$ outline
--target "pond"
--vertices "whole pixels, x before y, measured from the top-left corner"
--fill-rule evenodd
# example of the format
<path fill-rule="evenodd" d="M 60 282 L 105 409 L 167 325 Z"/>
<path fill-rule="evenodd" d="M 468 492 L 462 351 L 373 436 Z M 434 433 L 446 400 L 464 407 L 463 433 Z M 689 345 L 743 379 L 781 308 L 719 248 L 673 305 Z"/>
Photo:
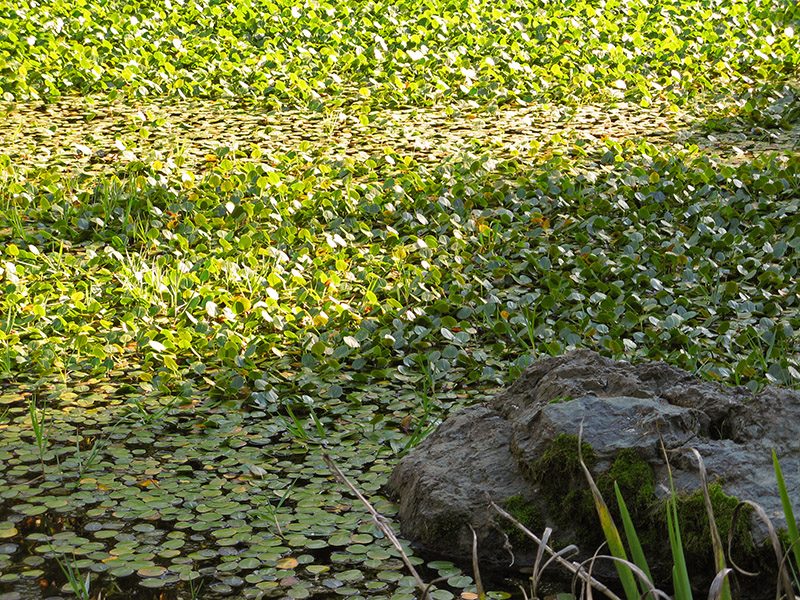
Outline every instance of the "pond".
<path fill-rule="evenodd" d="M 5 386 L 0 401 L 0 583 L 0 599 L 52 598 L 70 590 L 67 573 L 88 586 L 90 598 L 156 598 L 229 597 L 252 598 L 360 597 L 410 600 L 418 593 L 397 552 L 377 528 L 365 508 L 334 477 L 320 456 L 323 447 L 382 515 L 391 518 L 396 509 L 379 494 L 399 448 L 409 440 L 402 423 L 391 417 L 416 401 L 413 393 L 390 386 L 345 394 L 341 402 L 332 402 L 315 419 L 325 427 L 321 439 L 309 411 L 298 404 L 290 417 L 276 410 L 250 408 L 235 400 L 199 403 L 197 399 L 180 399 L 184 404 L 137 393 L 132 386 L 89 378 L 80 383 L 31 382 Z M 450 562 L 430 561 L 429 571 L 450 576 L 433 598 L 475 597 L 472 578 Z M 445 393 L 445 405 L 454 406 L 480 398 L 476 393 L 461 398 Z"/>
<path fill-rule="evenodd" d="M 38 2 L 0 0 L 0 504 L 0 600 L 55 599 L 74 591 L 84 599 L 286 598 L 411 600 L 419 595 L 397 552 L 322 459 L 323 449 L 390 521 L 396 510 L 380 493 L 394 463 L 455 409 L 481 401 L 514 378 L 531 359 L 584 347 L 629 360 L 665 360 L 703 377 L 749 385 L 799 383 L 800 253 L 796 2 L 660 2 L 283 2 L 272 1 Z M 443 574 L 434 599 L 476 598 L 470 569 L 416 556 L 427 580 Z"/>
<path fill-rule="evenodd" d="M 656 105 L 646 110 L 627 102 L 561 107 L 547 104 L 376 110 L 365 125 L 355 113 L 248 110 L 213 102 L 128 106 L 95 98 L 72 98 L 53 105 L 6 105 L 3 126 L 13 144 L 1 164 L 8 212 L 4 222 L 0 422 L 0 600 L 54 598 L 87 582 L 90 598 L 343 597 L 409 600 L 419 595 L 397 552 L 322 461 L 323 449 L 390 520 L 396 509 L 379 493 L 396 460 L 456 408 L 483 400 L 536 356 L 582 346 L 629 358 L 664 359 L 714 378 L 756 379 L 764 370 L 777 382 L 792 383 L 797 353 L 788 353 L 797 323 L 796 298 L 796 159 L 755 159 L 757 153 L 796 146 L 798 129 L 778 129 L 759 139 Z M 448 562 L 427 560 L 425 577 L 448 576 L 433 594 L 436 600 L 475 598 L 471 572 Z"/>

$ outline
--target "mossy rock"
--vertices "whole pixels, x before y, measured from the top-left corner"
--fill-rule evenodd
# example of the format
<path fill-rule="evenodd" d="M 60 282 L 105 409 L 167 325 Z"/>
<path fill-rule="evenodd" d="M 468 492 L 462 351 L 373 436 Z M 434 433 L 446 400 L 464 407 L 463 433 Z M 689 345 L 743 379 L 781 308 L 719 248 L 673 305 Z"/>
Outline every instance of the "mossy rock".
<path fill-rule="evenodd" d="M 572 531 L 575 539 L 586 551 L 592 550 L 604 541 L 593 499 L 578 459 L 578 437 L 562 434 L 557 437 L 539 460 L 528 467 L 531 478 L 538 487 L 554 525 Z M 655 476 L 652 468 L 634 449 L 623 449 L 616 456 L 610 468 L 595 476 L 596 484 L 621 532 L 622 524 L 614 487 L 615 482 L 619 488 L 646 554 L 656 562 L 671 563 L 666 517 L 667 501 L 655 495 Z M 677 496 L 678 515 L 685 554 L 693 572 L 713 571 L 713 554 L 710 530 L 702 490 Z M 717 528 L 726 544 L 732 513 L 739 500 L 726 495 L 717 482 L 708 487 Z M 749 534 L 750 510 L 745 510 L 739 516 L 733 543 L 735 560 L 751 564 L 758 556 Z M 507 499 L 507 505 L 513 506 L 517 514 L 533 520 L 542 514 L 531 508 L 525 508 L 522 497 Z M 597 465 L 597 453 L 584 441 L 582 448 L 584 459 L 590 470 Z"/>
<path fill-rule="evenodd" d="M 575 473 L 581 473 L 579 454 L 577 449 L 579 438 L 574 435 L 569 435 L 561 433 L 552 443 L 535 464 L 532 473 L 533 477 L 540 480 L 554 470 L 560 469 L 564 472 Z M 590 444 L 583 442 L 581 447 L 584 462 L 590 469 L 594 467 L 597 461 L 597 455 Z"/>
<path fill-rule="evenodd" d="M 456 412 L 420 446 L 401 460 L 391 477 L 393 493 L 400 501 L 400 516 L 405 536 L 438 551 L 469 559 L 473 541 L 466 524 L 468 520 L 478 532 L 480 552 L 496 565 L 505 558 L 504 541 L 493 514 L 486 510 L 486 497 L 500 504 L 517 494 L 532 501 L 546 523 L 554 528 L 553 543 L 579 545 L 580 558 L 589 558 L 603 537 L 578 459 L 578 439 L 561 433 L 585 432 L 582 452 L 611 511 L 617 512 L 614 484 L 619 487 L 635 522 L 657 582 L 668 587 L 672 560 L 666 530 L 665 488 L 671 487 L 660 449 L 679 450 L 690 442 L 703 459 L 707 470 L 720 478 L 711 492 L 719 528 L 724 534 L 735 498 L 754 498 L 783 526 L 780 497 L 770 484 L 775 474 L 770 453 L 774 448 L 780 461 L 796 460 L 797 443 L 792 424 L 800 421 L 800 394 L 772 387 L 754 395 L 749 389 L 709 383 L 664 363 L 614 361 L 585 349 L 545 358 L 530 365 L 512 385 L 489 402 Z M 673 463 L 672 482 L 687 494 L 677 498 L 690 566 L 701 569 L 691 582 L 706 593 L 715 572 L 703 567 L 713 560 L 702 497 L 691 493 L 700 486 L 697 462 L 683 455 Z M 732 557 L 744 568 L 761 571 L 753 598 L 763 598 L 765 589 L 774 585 L 774 564 L 771 570 L 760 561 L 772 551 L 764 545 L 764 529 L 743 516 Z M 464 525 L 459 537 L 444 537 L 445 531 L 432 531 L 430 521 L 456 510 L 463 515 Z M 789 494 L 800 497 L 800 474 L 786 473 Z M 737 560 L 737 554 L 747 555 L 758 552 L 759 560 Z M 752 527 L 755 550 L 743 530 Z M 519 553 L 518 564 L 532 559 Z M 597 567 L 615 570 L 609 562 Z M 526 517 L 535 522 L 535 512 Z"/>
<path fill-rule="evenodd" d="M 679 496 L 677 506 L 682 541 L 686 555 L 693 558 L 689 565 L 699 572 L 714 568 L 709 522 L 702 490 L 697 490 L 689 495 Z M 753 511 L 751 507 L 745 505 L 738 516 L 731 547 L 734 553 L 733 558 L 737 564 L 752 564 L 759 561 L 757 549 L 753 543 L 749 530 L 750 517 Z M 733 512 L 739 501 L 735 498 L 726 495 L 718 483 L 711 483 L 708 488 L 715 520 L 723 546 L 727 546 Z"/>
<path fill-rule="evenodd" d="M 634 449 L 623 449 L 618 454 L 609 469 L 597 477 L 596 483 L 615 521 L 622 527 L 621 517 L 614 487 L 615 482 L 619 489 L 632 520 L 638 527 L 637 532 L 643 545 L 652 544 L 663 538 L 659 537 L 666 531 L 663 518 L 664 531 L 654 526 L 658 520 L 657 514 L 660 510 L 660 503 L 656 503 L 655 490 L 655 476 L 652 468 Z"/>
<path fill-rule="evenodd" d="M 561 434 L 552 443 L 539 459 L 528 468 L 528 474 L 531 481 L 539 486 L 541 495 L 551 508 L 557 508 L 564 500 L 564 491 L 571 489 L 585 487 L 585 477 L 581 468 L 577 449 L 578 443 L 578 437 L 573 435 Z M 582 448 L 584 461 L 591 470 L 596 465 L 597 455 L 589 444 L 584 441 Z"/>
<path fill-rule="evenodd" d="M 596 481 L 598 488 L 603 496 L 607 501 L 616 505 L 615 499 L 614 483 L 616 483 L 634 519 L 640 514 L 639 508 L 644 508 L 653 501 L 655 494 L 655 476 L 652 468 L 634 449 L 623 449 L 617 455 L 610 469 L 603 473 Z"/>
<path fill-rule="evenodd" d="M 556 526 L 574 528 L 578 536 L 578 541 L 583 544 L 598 544 L 602 542 L 602 531 L 598 538 L 599 523 L 592 499 L 580 464 L 578 450 L 578 437 L 574 435 L 560 434 L 552 443 L 537 461 L 530 466 L 528 471 L 531 481 L 538 485 L 539 493 L 546 504 L 549 515 Z M 584 461 L 591 470 L 597 464 L 597 455 L 589 443 L 583 442 L 582 451 Z"/>
<path fill-rule="evenodd" d="M 505 500 L 504 505 L 505 510 L 530 531 L 538 536 L 546 526 L 545 520 L 538 507 L 527 500 L 521 495 L 515 495 Z M 537 544 L 526 535 L 517 527 L 509 521 L 502 519 L 502 528 L 514 548 L 524 553 L 535 553 Z"/>

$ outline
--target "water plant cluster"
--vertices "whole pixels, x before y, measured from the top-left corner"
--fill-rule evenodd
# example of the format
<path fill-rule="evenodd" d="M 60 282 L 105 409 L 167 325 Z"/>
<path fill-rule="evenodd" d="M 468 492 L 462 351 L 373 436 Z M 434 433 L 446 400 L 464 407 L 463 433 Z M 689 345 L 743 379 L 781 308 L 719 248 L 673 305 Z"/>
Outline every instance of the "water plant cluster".
<path fill-rule="evenodd" d="M 799 8 L 785 0 L 544 2 L 290 2 L 286 1 L 0 2 L 0 529 L 0 598 L 35 598 L 66 585 L 81 597 L 125 598 L 133 587 L 173 596 L 307 597 L 322 594 L 403 600 L 416 594 L 395 549 L 325 468 L 322 446 L 385 515 L 393 510 L 378 492 L 396 458 L 409 450 L 452 409 L 486 398 L 538 357 L 585 346 L 617 358 L 667 361 L 704 377 L 755 389 L 767 383 L 796 386 L 799 380 L 800 161 L 796 153 Z M 475 598 L 473 578 L 454 565 L 435 560 L 426 567 L 447 576 L 434 598 Z M 648 114 L 644 125 L 623 115 Z"/>
<path fill-rule="evenodd" d="M 242 0 L 235 2 L 66 2 L 61 0 L 45 3 L 27 1 L 0 5 L 0 30 L 5 31 L 0 49 L 4 99 L 11 101 L 92 92 L 140 97 L 158 95 L 234 97 L 244 99 L 266 99 L 279 105 L 301 103 L 342 104 L 354 101 L 342 92 L 358 92 L 354 100 L 368 107 L 378 104 L 430 104 L 470 98 L 480 102 L 547 99 L 569 100 L 619 89 L 646 106 L 662 98 L 678 103 L 722 84 L 745 89 L 755 83 L 795 76 L 798 62 L 794 33 L 797 5 L 783 0 L 660 2 L 621 0 L 574 4 L 471 0 L 417 3 L 405 0 L 390 4 L 362 1 L 298 3 L 288 1 Z"/>

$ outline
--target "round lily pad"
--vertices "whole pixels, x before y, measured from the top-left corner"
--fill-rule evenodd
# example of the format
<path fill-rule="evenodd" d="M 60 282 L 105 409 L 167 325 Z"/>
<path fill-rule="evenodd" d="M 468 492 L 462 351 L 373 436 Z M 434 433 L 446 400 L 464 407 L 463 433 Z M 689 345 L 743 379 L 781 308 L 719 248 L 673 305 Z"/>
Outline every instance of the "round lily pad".
<path fill-rule="evenodd" d="M 42 505 L 38 504 L 31 504 L 23 507 L 18 511 L 27 516 L 35 516 L 43 514 L 48 510 L 47 506 Z M 2 537 L 2 531 L 4 530 L 0 529 L 0 537 Z"/>
<path fill-rule="evenodd" d="M 367 556 L 372 559 L 381 560 L 387 560 L 392 556 L 386 549 L 382 548 L 372 548 L 367 551 Z"/>
<path fill-rule="evenodd" d="M 278 561 L 275 566 L 280 569 L 293 569 L 299 565 L 298 560 L 292 557 L 288 557 Z"/>
<path fill-rule="evenodd" d="M 330 570 L 330 566 L 326 565 L 319 565 L 313 564 L 306 566 L 306 570 L 310 573 L 317 575 L 324 573 Z"/>
<path fill-rule="evenodd" d="M 472 585 L 473 581 L 472 577 L 464 575 L 455 575 L 447 580 L 448 585 L 454 588 L 463 588 Z"/>
<path fill-rule="evenodd" d="M 167 570 L 164 566 L 145 566 L 137 570 L 137 574 L 142 577 L 161 577 Z"/>
<path fill-rule="evenodd" d="M 343 546 L 347 545 L 351 543 L 351 539 L 349 534 L 345 533 L 341 533 L 330 537 L 328 540 L 328 544 L 335 546 Z"/>
<path fill-rule="evenodd" d="M 360 580 L 364 578 L 364 574 L 360 570 L 356 569 L 350 569 L 334 575 L 337 580 L 345 582 L 350 582 Z"/>
<path fill-rule="evenodd" d="M 389 582 L 396 582 L 402 579 L 403 577 L 402 573 L 395 571 L 379 571 L 376 575 L 378 579 Z"/>
<path fill-rule="evenodd" d="M 21 572 L 21 576 L 25 578 L 31 579 L 38 578 L 42 577 L 45 571 L 41 569 L 28 569 L 30 570 L 25 570 Z"/>

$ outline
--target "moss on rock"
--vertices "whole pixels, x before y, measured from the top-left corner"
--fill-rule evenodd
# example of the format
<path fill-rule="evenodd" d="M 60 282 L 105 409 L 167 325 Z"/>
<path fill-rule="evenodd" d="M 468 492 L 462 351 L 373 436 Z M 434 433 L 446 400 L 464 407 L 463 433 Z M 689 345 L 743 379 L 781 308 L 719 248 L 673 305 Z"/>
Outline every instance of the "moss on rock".
<path fill-rule="evenodd" d="M 531 481 L 539 485 L 541 493 L 551 508 L 560 506 L 565 499 L 564 494 L 569 490 L 580 486 L 581 482 L 585 484 L 585 477 L 580 466 L 579 457 L 577 449 L 578 443 L 578 436 L 561 434 L 553 441 L 551 445 L 536 462 L 530 465 L 529 474 Z M 596 465 L 597 456 L 590 444 L 583 442 L 582 447 L 584 461 L 590 469 Z"/>
<path fill-rule="evenodd" d="M 432 520 L 428 532 L 428 543 L 433 547 L 445 540 L 454 540 L 461 532 L 462 528 L 466 527 L 468 521 L 463 514 L 453 511 L 449 511 L 438 515 L 436 519 Z"/>
<path fill-rule="evenodd" d="M 531 480 L 538 485 L 554 524 L 572 529 L 579 543 L 587 549 L 604 541 L 593 500 L 578 459 L 577 436 L 561 434 L 528 470 Z M 671 563 L 666 524 L 666 499 L 657 499 L 655 493 L 655 475 L 651 466 L 634 449 L 623 449 L 617 455 L 610 468 L 596 476 L 597 486 L 620 527 L 618 507 L 614 490 L 614 482 L 619 487 L 646 554 L 667 563 Z M 702 491 L 698 490 L 688 495 L 677 495 L 677 501 L 682 540 L 687 560 L 695 572 L 710 571 L 713 567 L 713 555 L 710 530 Z M 733 511 L 739 500 L 724 494 L 720 485 L 716 483 L 708 487 L 715 519 L 722 538 L 726 543 Z M 750 563 L 758 556 L 749 532 L 750 510 L 745 510 L 739 517 L 734 538 L 734 560 Z M 591 470 L 597 463 L 597 454 L 589 444 L 584 441 L 582 449 L 585 462 Z"/>
<path fill-rule="evenodd" d="M 619 452 L 610 468 L 598 477 L 596 483 L 614 518 L 621 526 L 619 509 L 614 488 L 614 482 L 618 486 L 632 520 L 636 524 L 641 543 L 645 545 L 655 543 L 662 533 L 658 527 L 654 527 L 654 511 L 656 507 L 655 488 L 655 476 L 652 468 L 634 449 L 624 449 Z"/>
<path fill-rule="evenodd" d="M 693 562 L 698 569 L 713 568 L 713 560 L 711 536 L 705 501 L 701 490 L 697 490 L 691 494 L 677 497 L 678 516 L 682 541 L 685 553 L 693 558 Z M 718 483 L 709 485 L 709 493 L 715 520 L 723 545 L 727 545 L 733 511 L 740 500 L 726 495 Z M 732 547 L 737 564 L 750 564 L 757 559 L 757 552 L 752 540 L 749 530 L 750 516 L 753 508 L 744 507 L 737 518 Z"/>
<path fill-rule="evenodd" d="M 537 462 L 535 470 L 539 476 L 544 476 L 555 467 L 559 467 L 565 471 L 581 473 L 578 451 L 578 436 L 565 434 L 562 433 L 554 439 L 551 445 Z M 597 463 L 597 456 L 591 445 L 586 442 L 582 442 L 583 460 L 590 469 Z"/>
<path fill-rule="evenodd" d="M 520 494 L 505 499 L 504 509 L 518 521 L 533 533 L 539 535 L 546 525 L 541 511 L 533 504 L 527 501 L 522 495 Z M 513 547 L 523 552 L 532 552 L 536 550 L 536 543 L 523 533 L 513 524 L 507 520 L 503 520 L 503 530 L 508 536 Z"/>
<path fill-rule="evenodd" d="M 599 523 L 580 463 L 578 452 L 578 436 L 561 434 L 530 468 L 530 479 L 539 486 L 540 493 L 547 504 L 548 510 L 556 525 L 575 527 L 580 541 L 585 544 L 598 542 Z M 584 462 L 591 469 L 597 464 L 597 455 L 589 443 L 582 442 L 582 450 Z"/>
<path fill-rule="evenodd" d="M 623 449 L 618 453 L 612 466 L 598 478 L 597 484 L 604 498 L 608 501 L 615 504 L 614 482 L 616 482 L 632 515 L 636 514 L 638 508 L 643 508 L 651 505 L 655 497 L 655 477 L 651 466 L 633 449 Z"/>

